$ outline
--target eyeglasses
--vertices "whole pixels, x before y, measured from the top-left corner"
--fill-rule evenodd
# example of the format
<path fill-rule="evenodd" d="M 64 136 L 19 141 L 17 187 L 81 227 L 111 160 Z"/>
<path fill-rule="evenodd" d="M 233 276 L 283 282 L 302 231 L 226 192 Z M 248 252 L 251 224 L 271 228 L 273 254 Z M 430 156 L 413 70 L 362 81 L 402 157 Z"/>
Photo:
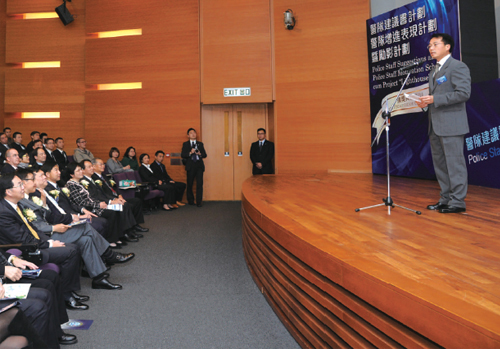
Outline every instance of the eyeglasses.
<path fill-rule="evenodd" d="M 28 181 L 32 180 L 33 182 L 34 178 L 25 178 L 24 181 Z"/>
<path fill-rule="evenodd" d="M 427 49 L 430 49 L 431 47 L 435 47 L 440 44 L 444 44 L 444 42 L 436 42 L 432 44 L 429 44 L 427 47 Z"/>
<path fill-rule="evenodd" d="M 12 189 L 15 188 L 20 188 L 24 187 L 24 185 L 21 181 L 18 185 L 14 185 L 12 188 Z"/>

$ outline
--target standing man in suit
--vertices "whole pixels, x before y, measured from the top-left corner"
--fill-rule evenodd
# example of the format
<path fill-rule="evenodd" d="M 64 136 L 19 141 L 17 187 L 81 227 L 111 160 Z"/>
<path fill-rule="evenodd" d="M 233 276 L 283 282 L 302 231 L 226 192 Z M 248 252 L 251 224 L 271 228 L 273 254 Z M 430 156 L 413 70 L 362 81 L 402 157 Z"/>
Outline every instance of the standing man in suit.
<path fill-rule="evenodd" d="M 252 143 L 250 151 L 250 158 L 253 164 L 252 173 L 253 175 L 264 174 L 273 174 L 272 160 L 274 156 L 274 143 L 266 140 L 266 130 L 263 128 L 258 128 L 257 133 L 258 141 Z"/>
<path fill-rule="evenodd" d="M 56 148 L 52 153 L 61 171 L 64 170 L 68 163 L 68 160 L 66 152 L 64 150 L 64 142 L 63 138 L 59 137 L 55 139 L 55 142 Z"/>
<path fill-rule="evenodd" d="M 203 160 L 207 155 L 202 142 L 197 141 L 197 134 L 195 128 L 188 128 L 187 135 L 189 140 L 183 143 L 181 156 L 185 162 L 185 168 L 187 172 L 187 200 L 190 205 L 194 205 L 194 196 L 192 188 L 195 178 L 196 180 L 196 204 L 198 207 L 202 207 L 203 190 L 203 173 L 205 170 L 205 166 Z"/>
<path fill-rule="evenodd" d="M 465 199 L 467 192 L 467 169 L 463 151 L 464 147 L 464 135 L 469 132 L 466 110 L 466 101 L 470 98 L 471 90 L 471 80 L 469 68 L 462 62 L 451 57 L 454 45 L 453 39 L 449 34 L 437 33 L 432 36 L 428 47 L 431 57 L 437 61 L 435 70 L 429 74 L 429 95 L 420 98 L 419 107 L 428 110 L 429 120 L 429 134 L 432 156 L 437 179 L 441 188 L 440 198 L 438 203 L 426 207 L 431 210 L 437 210 L 441 213 L 458 213 L 466 211 Z"/>

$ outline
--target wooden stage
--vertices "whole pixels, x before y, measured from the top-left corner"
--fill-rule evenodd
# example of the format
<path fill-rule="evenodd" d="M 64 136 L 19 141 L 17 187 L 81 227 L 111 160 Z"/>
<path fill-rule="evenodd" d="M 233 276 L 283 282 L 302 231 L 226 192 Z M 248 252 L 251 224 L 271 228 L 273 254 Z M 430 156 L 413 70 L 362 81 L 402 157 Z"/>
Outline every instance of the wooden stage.
<path fill-rule="evenodd" d="M 243 240 L 246 261 L 253 278 L 276 313 L 302 347 L 326 348 L 330 347 L 349 348 L 500 348 L 500 190 L 470 186 L 467 201 L 467 212 L 462 214 L 443 214 L 425 209 L 427 205 L 436 203 L 439 197 L 438 182 L 391 177 L 391 194 L 396 204 L 422 211 L 422 216 L 396 207 L 388 216 L 386 206 L 355 213 L 355 208 L 378 204 L 387 196 L 386 177 L 369 174 L 326 174 L 321 176 L 254 176 L 245 181 L 242 188 Z"/>

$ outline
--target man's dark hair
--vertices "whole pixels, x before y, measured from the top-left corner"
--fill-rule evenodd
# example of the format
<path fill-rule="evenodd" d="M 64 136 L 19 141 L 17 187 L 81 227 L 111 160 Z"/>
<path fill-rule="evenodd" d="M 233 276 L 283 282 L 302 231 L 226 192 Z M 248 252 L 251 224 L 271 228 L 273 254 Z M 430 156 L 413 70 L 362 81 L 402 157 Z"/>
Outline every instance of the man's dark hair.
<path fill-rule="evenodd" d="M 41 139 L 37 139 L 39 140 L 33 141 L 33 146 L 37 143 L 42 143 L 43 144 L 42 140 Z"/>
<path fill-rule="evenodd" d="M 142 161 L 146 155 L 147 156 L 149 157 L 150 156 L 146 153 L 144 153 L 139 156 L 139 161 L 142 165 Z"/>
<path fill-rule="evenodd" d="M 83 169 L 81 170 L 85 169 L 85 163 L 88 162 L 92 165 L 92 161 L 88 159 L 85 159 L 83 160 L 79 163 L 81 168 Z"/>
<path fill-rule="evenodd" d="M 58 137 L 55 139 L 55 143 L 56 143 L 60 140 L 64 140 L 63 139 L 62 137 Z"/>
<path fill-rule="evenodd" d="M 30 168 L 21 168 L 16 171 L 16 175 L 22 180 L 24 181 L 27 177 L 30 174 L 34 174 L 34 170 Z"/>
<path fill-rule="evenodd" d="M 41 133 L 40 134 L 40 138 L 42 138 L 46 136 L 48 136 L 48 134 L 43 132 Z"/>
<path fill-rule="evenodd" d="M 85 138 L 77 138 L 76 140 L 76 144 L 80 143 L 81 140 Z"/>
<path fill-rule="evenodd" d="M 0 196 L 3 198 L 5 198 L 6 194 L 6 190 L 14 188 L 13 187 L 13 178 L 17 175 L 14 173 L 8 173 L 10 174 L 5 174 L 0 177 Z"/>
<path fill-rule="evenodd" d="M 189 128 L 187 131 L 188 136 L 189 134 L 189 133 L 191 130 L 196 132 L 197 131 L 193 128 Z"/>
<path fill-rule="evenodd" d="M 450 47 L 449 52 L 452 53 L 454 46 L 454 42 L 453 38 L 449 34 L 443 33 L 436 33 L 431 36 L 431 40 L 433 38 L 440 38 L 444 44 L 445 45 L 450 45 Z"/>
<path fill-rule="evenodd" d="M 14 132 L 13 136 L 11 137 L 16 138 L 17 136 L 18 135 L 22 135 L 22 133 L 20 132 Z"/>
<path fill-rule="evenodd" d="M 58 166 L 58 164 L 52 160 L 47 160 L 41 167 L 41 169 L 43 172 L 45 174 L 52 171 L 52 169 L 56 166 Z"/>
<path fill-rule="evenodd" d="M 44 151 L 43 147 L 41 148 L 36 148 L 34 151 L 34 156 L 38 157 L 39 155 L 39 151 L 43 151 L 41 152 L 45 153 L 45 149 Z"/>
<path fill-rule="evenodd" d="M 53 138 L 46 138 L 44 142 L 44 144 L 47 144 L 49 140 L 51 140 L 55 142 Z"/>
<path fill-rule="evenodd" d="M 263 128 L 259 128 L 257 131 L 257 133 L 260 131 L 264 131 L 262 132 L 266 133 L 266 130 Z"/>
<path fill-rule="evenodd" d="M 34 136 L 36 134 L 40 134 L 40 132 L 38 131 L 32 131 L 30 135 L 30 136 Z"/>
<path fill-rule="evenodd" d="M 4 132 L 7 130 L 11 130 L 11 128 L 10 127 L 6 127 L 3 129 L 3 133 Z"/>
<path fill-rule="evenodd" d="M 155 156 L 159 156 L 157 155 L 160 154 L 160 153 L 164 155 L 166 154 L 161 150 L 159 150 L 155 152 Z"/>
<path fill-rule="evenodd" d="M 118 157 L 120 156 L 120 152 L 118 148 L 114 147 L 112 147 L 109 152 L 109 157 L 112 158 L 112 153 L 116 151 L 118 153 Z"/>

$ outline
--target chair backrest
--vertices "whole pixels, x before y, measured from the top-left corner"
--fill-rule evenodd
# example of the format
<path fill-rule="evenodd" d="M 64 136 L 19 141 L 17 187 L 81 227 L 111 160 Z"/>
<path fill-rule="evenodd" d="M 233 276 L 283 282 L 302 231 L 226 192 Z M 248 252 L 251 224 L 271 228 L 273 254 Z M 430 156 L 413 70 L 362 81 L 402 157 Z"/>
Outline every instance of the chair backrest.
<path fill-rule="evenodd" d="M 116 189 L 116 191 L 126 199 L 130 199 L 135 197 L 135 189 L 120 189 L 119 186 L 119 182 L 122 180 L 131 179 L 127 177 L 127 172 L 123 172 L 121 173 L 117 173 L 113 175 L 113 178 L 117 184 Z"/>
<path fill-rule="evenodd" d="M 67 155 L 68 164 L 69 163 L 75 162 L 74 161 L 73 156 L 71 155 Z"/>

